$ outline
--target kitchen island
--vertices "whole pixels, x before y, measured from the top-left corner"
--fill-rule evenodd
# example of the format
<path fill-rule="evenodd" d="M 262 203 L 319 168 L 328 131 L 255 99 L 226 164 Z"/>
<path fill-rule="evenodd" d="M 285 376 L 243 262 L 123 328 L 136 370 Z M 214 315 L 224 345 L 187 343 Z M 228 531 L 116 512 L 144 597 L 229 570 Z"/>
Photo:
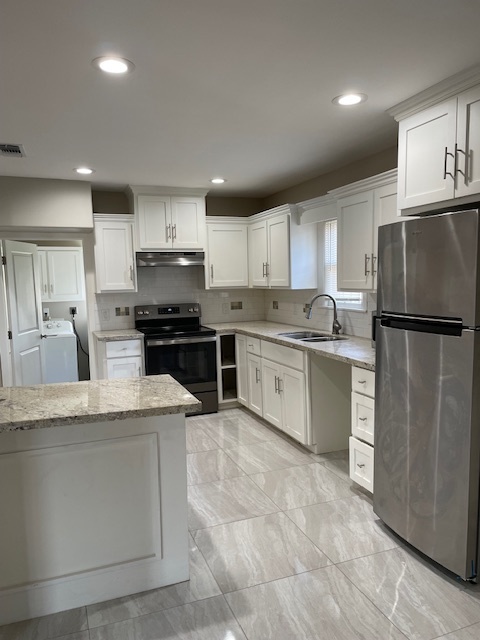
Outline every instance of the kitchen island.
<path fill-rule="evenodd" d="M 185 413 L 199 410 L 201 404 L 170 376 L 151 376 L 132 379 L 106 380 L 0 389 L 0 625 L 114 598 L 187 580 L 189 575 L 186 482 Z"/>

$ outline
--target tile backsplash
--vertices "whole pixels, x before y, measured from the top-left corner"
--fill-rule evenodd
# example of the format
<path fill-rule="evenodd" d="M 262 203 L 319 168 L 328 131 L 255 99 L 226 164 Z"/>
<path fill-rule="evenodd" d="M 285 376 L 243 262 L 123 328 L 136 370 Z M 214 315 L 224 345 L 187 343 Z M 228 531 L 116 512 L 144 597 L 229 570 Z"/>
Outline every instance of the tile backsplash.
<path fill-rule="evenodd" d="M 137 272 L 138 282 L 138 293 L 122 293 L 96 294 L 94 303 L 95 315 L 95 330 L 106 330 L 130 328 L 134 327 L 134 306 L 145 304 L 158 304 L 188 302 L 194 301 L 201 303 L 202 313 L 202 322 L 226 322 L 260 320 L 264 319 L 264 291 L 249 289 L 219 290 L 204 290 L 204 267 L 179 267 L 139 268 Z M 115 309 L 130 306 L 130 315 L 116 315 Z"/>
<path fill-rule="evenodd" d="M 204 267 L 163 267 L 159 268 L 138 268 L 138 293 L 96 294 L 94 303 L 95 315 L 95 330 L 127 329 L 134 327 L 134 306 L 145 304 L 159 304 L 198 301 L 202 306 L 202 323 L 266 320 L 274 321 L 316 329 L 330 331 L 332 324 L 332 309 L 315 304 L 311 320 L 306 320 L 303 308 L 305 303 L 310 300 L 314 291 L 292 291 L 253 289 L 204 290 Z M 338 314 L 344 333 L 361 337 L 369 338 L 371 334 L 371 312 L 376 309 L 376 294 L 367 294 L 367 312 L 339 310 Z M 123 313 L 125 307 L 129 308 L 129 315 L 117 315 L 116 309 L 121 308 Z"/>

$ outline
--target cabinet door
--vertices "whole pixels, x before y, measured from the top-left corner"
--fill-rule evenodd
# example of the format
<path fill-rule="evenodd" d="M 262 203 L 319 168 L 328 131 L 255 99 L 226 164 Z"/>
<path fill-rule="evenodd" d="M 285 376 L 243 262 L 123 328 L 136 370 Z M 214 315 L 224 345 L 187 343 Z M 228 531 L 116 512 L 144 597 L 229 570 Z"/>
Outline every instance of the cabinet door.
<path fill-rule="evenodd" d="M 377 286 L 378 258 L 378 228 L 383 225 L 397 222 L 402 220 L 397 207 L 397 184 L 393 183 L 374 190 L 374 226 L 373 249 L 373 254 L 371 263 L 373 279 L 373 289 L 376 290 Z"/>
<path fill-rule="evenodd" d="M 374 217 L 373 212 L 373 191 L 368 191 L 342 198 L 338 202 L 337 275 L 337 286 L 339 290 L 351 291 L 356 290 L 371 290 L 373 286 L 372 267 Z"/>
<path fill-rule="evenodd" d="M 267 250 L 267 223 L 264 221 L 249 225 L 249 264 L 250 282 L 251 286 L 267 287 L 266 266 L 268 261 Z"/>
<path fill-rule="evenodd" d="M 202 197 L 180 196 L 171 196 L 171 215 L 173 248 L 180 249 L 205 249 L 206 226 L 205 219 L 205 199 Z"/>
<path fill-rule="evenodd" d="M 283 410 L 283 430 L 289 435 L 298 441 L 305 444 L 308 442 L 305 400 L 305 374 L 294 369 L 283 367 L 281 372 L 280 389 L 280 395 L 282 396 Z"/>
<path fill-rule="evenodd" d="M 457 132 L 457 162 L 456 189 L 455 196 L 457 197 L 480 193 L 480 88 L 478 86 L 459 95 L 458 99 Z"/>
<path fill-rule="evenodd" d="M 290 254 L 289 231 L 289 216 L 285 214 L 267 221 L 268 253 L 267 276 L 269 287 L 286 287 L 290 286 Z"/>
<path fill-rule="evenodd" d="M 142 361 L 141 357 L 128 357 L 124 358 L 106 359 L 107 378 L 112 379 L 136 377 L 140 377 L 142 374 Z"/>
<path fill-rule="evenodd" d="M 255 413 L 261 416 L 263 412 L 262 393 L 262 366 L 260 357 L 252 354 L 247 354 L 248 386 L 248 408 Z"/>
<path fill-rule="evenodd" d="M 263 411 L 263 417 L 275 426 L 282 429 L 282 399 L 281 394 L 278 389 L 278 383 L 280 376 L 280 367 L 271 361 L 262 359 L 262 389 Z"/>
<path fill-rule="evenodd" d="M 138 210 L 137 221 L 139 250 L 144 251 L 172 248 L 172 232 L 171 205 L 170 196 L 156 196 L 140 195 L 138 198 Z"/>
<path fill-rule="evenodd" d="M 218 224 L 209 224 L 207 228 L 208 234 L 208 257 L 209 265 L 206 271 L 210 288 L 248 287 L 248 249 L 247 245 L 248 235 L 248 229 L 246 225 Z"/>
<path fill-rule="evenodd" d="M 454 157 L 456 133 L 456 119 L 457 99 L 453 98 L 409 117 L 399 123 L 398 182 L 398 207 L 402 210 L 407 208 L 430 204 L 454 198 Z"/>
<path fill-rule="evenodd" d="M 49 292 L 48 272 L 47 259 L 47 251 L 38 248 L 37 253 L 39 260 L 40 269 L 39 274 L 40 272 L 41 297 L 42 301 L 50 301 Z"/>
<path fill-rule="evenodd" d="M 246 340 L 246 336 L 242 335 L 235 335 L 235 353 L 236 361 L 237 383 L 237 399 L 241 404 L 248 405 L 248 395 L 247 362 Z"/>
<path fill-rule="evenodd" d="M 95 222 L 95 260 L 97 293 L 112 291 L 136 291 L 133 243 L 133 223 L 114 220 L 110 222 L 105 221 Z"/>
<path fill-rule="evenodd" d="M 81 248 L 60 248 L 48 249 L 47 254 L 47 258 L 49 285 L 49 292 L 48 294 L 50 301 L 79 301 L 84 299 L 83 252 Z"/>

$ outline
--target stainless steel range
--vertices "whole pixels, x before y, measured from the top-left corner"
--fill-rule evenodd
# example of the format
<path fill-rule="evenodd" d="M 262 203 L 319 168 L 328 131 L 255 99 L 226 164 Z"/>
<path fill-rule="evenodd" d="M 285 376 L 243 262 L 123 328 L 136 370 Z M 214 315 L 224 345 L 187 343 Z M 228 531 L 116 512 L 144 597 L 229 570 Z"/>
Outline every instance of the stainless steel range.
<path fill-rule="evenodd" d="M 146 375 L 169 374 L 184 386 L 202 402 L 202 413 L 210 413 L 218 411 L 216 356 L 216 331 L 201 325 L 201 309 L 199 303 L 180 303 L 182 304 L 135 306 L 135 328 L 145 334 L 145 365 Z"/>

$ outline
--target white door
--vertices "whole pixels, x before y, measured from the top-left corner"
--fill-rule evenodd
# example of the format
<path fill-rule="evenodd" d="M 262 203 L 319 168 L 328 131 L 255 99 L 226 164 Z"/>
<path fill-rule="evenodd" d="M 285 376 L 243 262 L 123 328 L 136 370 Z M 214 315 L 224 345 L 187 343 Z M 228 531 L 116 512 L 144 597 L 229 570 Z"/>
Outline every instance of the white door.
<path fill-rule="evenodd" d="M 237 399 L 241 404 L 248 405 L 247 363 L 246 337 L 243 335 L 235 335 L 235 351 L 237 379 Z"/>
<path fill-rule="evenodd" d="M 144 251 L 172 248 L 172 236 L 171 203 L 170 196 L 138 196 L 138 236 L 139 250 Z"/>
<path fill-rule="evenodd" d="M 248 229 L 246 225 L 220 224 L 209 224 L 207 228 L 208 234 L 209 285 L 211 288 L 248 287 Z"/>
<path fill-rule="evenodd" d="M 84 288 L 83 283 L 84 279 L 83 268 L 83 250 L 80 248 L 60 248 L 48 249 L 47 255 L 49 282 L 49 292 L 46 294 L 50 301 L 79 301 L 84 299 Z"/>
<path fill-rule="evenodd" d="M 267 287 L 267 282 L 266 271 L 268 259 L 267 252 L 267 225 L 265 221 L 250 224 L 249 229 L 249 261 L 250 283 L 252 286 Z"/>
<path fill-rule="evenodd" d="M 262 388 L 263 410 L 263 417 L 275 426 L 282 429 L 282 401 L 279 389 L 280 367 L 273 362 L 263 359 L 262 362 Z"/>
<path fill-rule="evenodd" d="M 142 370 L 142 361 L 141 357 L 128 357 L 124 358 L 107 359 L 107 378 L 112 379 L 136 377 L 140 377 Z"/>
<path fill-rule="evenodd" d="M 457 131 L 457 156 L 456 197 L 480 193 L 480 88 L 478 86 L 459 95 L 458 100 Z"/>
<path fill-rule="evenodd" d="M 288 287 L 290 284 L 290 255 L 289 232 L 289 216 L 285 214 L 267 221 L 268 251 L 267 279 L 269 287 Z"/>
<path fill-rule="evenodd" d="M 305 400 L 305 373 L 287 367 L 283 367 L 281 372 L 280 389 L 283 405 L 283 430 L 296 440 L 304 444 L 308 444 L 307 427 Z"/>
<path fill-rule="evenodd" d="M 135 270 L 133 244 L 133 224 L 129 222 L 117 221 L 95 221 L 95 264 L 97 293 L 112 291 L 136 291 L 135 278 Z"/>
<path fill-rule="evenodd" d="M 373 208 L 373 190 L 364 192 L 343 198 L 338 201 L 337 271 L 337 289 L 349 291 L 372 289 L 372 281 L 373 227 L 374 223 Z"/>
<path fill-rule="evenodd" d="M 260 357 L 252 354 L 247 354 L 248 388 L 248 408 L 252 411 L 261 416 L 263 415 L 262 390 L 262 369 Z"/>
<path fill-rule="evenodd" d="M 203 197 L 180 196 L 171 196 L 171 215 L 173 248 L 180 249 L 201 249 L 205 248 L 205 201 Z"/>
<path fill-rule="evenodd" d="M 5 269 L 7 301 L 11 339 L 12 377 L 13 386 L 24 386 L 44 383 L 45 377 L 44 351 L 41 337 L 42 333 L 42 321 L 39 264 L 36 245 L 27 243 L 3 240 L 4 255 L 6 260 Z"/>
<path fill-rule="evenodd" d="M 398 206 L 401 210 L 411 207 L 426 205 L 454 198 L 454 156 L 455 148 L 457 99 L 453 98 L 447 101 L 429 108 L 417 114 L 413 115 L 399 122 L 398 189 Z"/>

